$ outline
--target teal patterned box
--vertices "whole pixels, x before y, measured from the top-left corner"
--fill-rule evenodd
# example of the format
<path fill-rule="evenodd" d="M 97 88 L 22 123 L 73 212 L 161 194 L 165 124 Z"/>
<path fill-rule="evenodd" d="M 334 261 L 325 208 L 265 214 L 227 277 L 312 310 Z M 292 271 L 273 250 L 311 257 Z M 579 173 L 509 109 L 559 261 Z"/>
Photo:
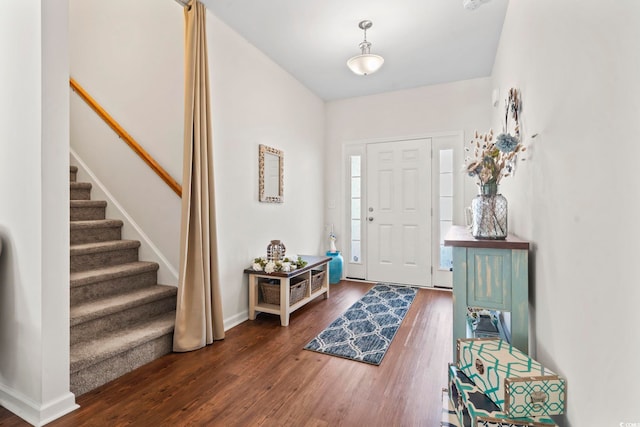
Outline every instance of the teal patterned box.
<path fill-rule="evenodd" d="M 448 389 L 443 389 L 442 401 L 443 405 L 442 418 L 441 422 L 440 427 L 460 427 L 460 425 L 456 413 L 450 400 L 448 396 Z"/>
<path fill-rule="evenodd" d="M 465 375 L 454 365 L 449 365 L 449 397 L 450 403 L 456 414 L 458 419 L 457 426 L 463 427 L 557 427 L 554 421 L 547 417 L 530 417 L 514 418 L 507 415 L 494 403 Z"/>
<path fill-rule="evenodd" d="M 566 381 L 544 367 L 539 363 L 505 341 L 494 338 L 485 339 L 459 339 L 457 343 L 457 365 L 484 393 L 508 415 L 514 417 L 541 416 L 558 415 L 564 413 L 566 400 Z"/>

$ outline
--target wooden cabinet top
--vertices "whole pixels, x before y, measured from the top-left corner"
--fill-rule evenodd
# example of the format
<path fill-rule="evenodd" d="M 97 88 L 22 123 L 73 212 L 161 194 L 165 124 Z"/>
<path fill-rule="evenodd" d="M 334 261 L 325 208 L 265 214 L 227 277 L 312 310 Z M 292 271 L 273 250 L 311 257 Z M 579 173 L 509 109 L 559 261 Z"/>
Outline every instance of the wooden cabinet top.
<path fill-rule="evenodd" d="M 327 263 L 331 261 L 332 257 L 322 256 L 312 256 L 301 255 L 299 256 L 308 263 L 304 267 L 293 270 L 290 272 L 280 272 L 266 273 L 263 271 L 257 271 L 250 268 L 245 269 L 244 273 L 265 275 L 284 278 L 289 277 L 293 277 L 317 267 Z"/>
<path fill-rule="evenodd" d="M 480 248 L 505 249 L 520 249 L 529 250 L 530 243 L 519 238 L 511 234 L 508 234 L 506 240 L 499 240 L 477 239 L 473 237 L 467 227 L 454 225 L 445 236 L 444 246 Z"/>

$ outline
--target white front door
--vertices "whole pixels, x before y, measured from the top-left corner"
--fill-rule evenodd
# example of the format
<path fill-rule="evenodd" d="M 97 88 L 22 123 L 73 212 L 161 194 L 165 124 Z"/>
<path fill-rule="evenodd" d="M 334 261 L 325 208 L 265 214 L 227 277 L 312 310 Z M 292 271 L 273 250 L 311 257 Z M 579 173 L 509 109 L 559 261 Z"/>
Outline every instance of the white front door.
<path fill-rule="evenodd" d="M 367 144 L 366 152 L 367 166 L 367 194 L 365 220 L 367 227 L 367 251 L 369 259 L 367 263 L 367 280 L 400 283 L 422 286 L 431 286 L 431 170 L 431 138 L 412 140 Z"/>

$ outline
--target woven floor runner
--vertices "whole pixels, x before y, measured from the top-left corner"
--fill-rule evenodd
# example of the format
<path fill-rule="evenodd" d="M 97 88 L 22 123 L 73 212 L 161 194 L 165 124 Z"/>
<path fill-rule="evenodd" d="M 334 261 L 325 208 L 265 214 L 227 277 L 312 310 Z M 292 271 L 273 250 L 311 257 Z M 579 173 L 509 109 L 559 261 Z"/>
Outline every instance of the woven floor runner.
<path fill-rule="evenodd" d="M 417 293 L 417 289 L 412 287 L 385 283 L 378 283 L 359 300 L 304 347 L 305 349 L 354 360 L 376 365 L 380 364 Z"/>

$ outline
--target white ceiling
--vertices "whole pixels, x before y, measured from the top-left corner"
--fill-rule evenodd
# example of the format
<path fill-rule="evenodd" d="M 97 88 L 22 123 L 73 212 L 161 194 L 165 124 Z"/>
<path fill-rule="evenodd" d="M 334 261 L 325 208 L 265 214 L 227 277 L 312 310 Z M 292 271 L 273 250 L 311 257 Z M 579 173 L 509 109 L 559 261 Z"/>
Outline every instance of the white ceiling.
<path fill-rule="evenodd" d="M 487 76 L 490 76 L 506 11 L 508 0 L 492 0 L 475 10 L 463 9 L 463 0 L 204 0 L 206 7 L 325 101 Z M 373 20 L 373 27 L 367 31 L 367 39 L 372 43 L 371 52 L 383 56 L 386 62 L 378 72 L 367 76 L 356 76 L 346 67 L 346 60 L 360 52 L 358 46 L 364 37 L 358 24 L 363 19 Z"/>

